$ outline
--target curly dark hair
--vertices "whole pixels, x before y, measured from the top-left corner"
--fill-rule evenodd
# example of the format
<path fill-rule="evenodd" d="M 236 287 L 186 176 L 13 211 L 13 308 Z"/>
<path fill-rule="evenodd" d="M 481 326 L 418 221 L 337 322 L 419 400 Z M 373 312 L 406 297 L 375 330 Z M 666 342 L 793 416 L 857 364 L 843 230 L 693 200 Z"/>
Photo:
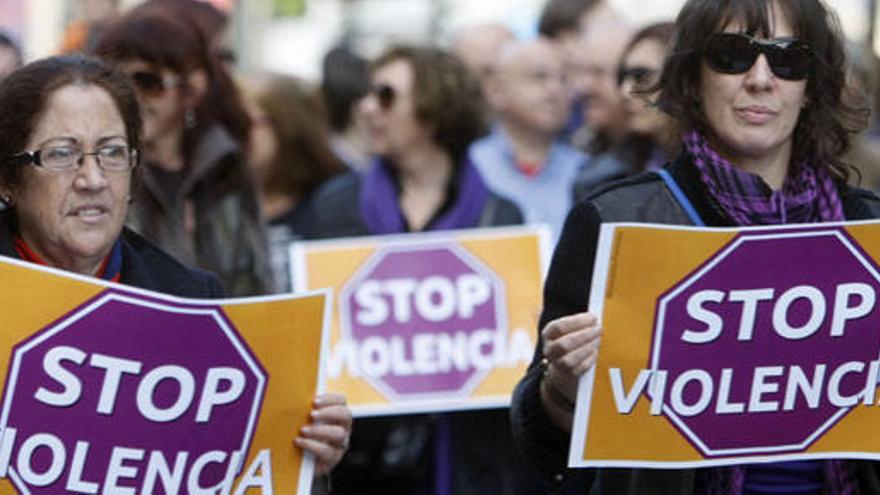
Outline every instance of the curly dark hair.
<path fill-rule="evenodd" d="M 22 167 L 11 164 L 11 158 L 23 152 L 38 121 L 45 111 L 45 104 L 54 91 L 69 85 L 96 86 L 106 91 L 114 101 L 123 120 L 129 146 L 139 150 L 141 135 L 141 117 L 137 96 L 125 76 L 100 60 L 81 55 L 67 55 L 52 57 L 36 61 L 21 68 L 12 74 L 0 84 L 0 185 L 12 188 L 18 187 L 22 181 Z"/>
<path fill-rule="evenodd" d="M 850 176 L 850 167 L 839 160 L 840 156 L 849 148 L 851 136 L 867 127 L 870 111 L 866 102 L 847 90 L 845 84 L 846 60 L 844 44 L 838 19 L 820 0 L 689 0 L 678 15 L 670 53 L 666 60 L 657 86 L 659 93 L 657 103 L 660 108 L 680 122 L 685 129 L 694 129 L 704 133 L 711 132 L 702 110 L 700 100 L 700 78 L 704 45 L 708 38 L 736 19 L 744 20 L 746 33 L 770 37 L 772 11 L 774 4 L 791 24 L 794 34 L 812 46 L 813 62 L 806 88 L 807 105 L 800 113 L 793 139 L 792 163 L 797 164 L 808 158 L 829 169 L 833 176 L 846 181 Z"/>
<path fill-rule="evenodd" d="M 483 114 L 485 105 L 478 81 L 458 58 L 443 50 L 434 48 L 399 45 L 389 49 L 371 64 L 370 73 L 395 61 L 402 60 L 409 64 L 414 73 L 413 94 L 416 119 L 433 130 L 433 141 L 448 153 L 455 163 L 459 163 L 463 158 L 471 142 L 482 136 L 485 132 Z"/>

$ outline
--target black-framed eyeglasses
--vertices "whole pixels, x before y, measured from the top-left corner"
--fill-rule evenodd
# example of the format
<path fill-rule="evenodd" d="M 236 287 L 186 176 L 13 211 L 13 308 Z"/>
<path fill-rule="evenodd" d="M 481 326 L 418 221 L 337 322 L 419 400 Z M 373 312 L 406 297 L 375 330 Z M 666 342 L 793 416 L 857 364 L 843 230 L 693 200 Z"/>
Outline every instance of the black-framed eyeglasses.
<path fill-rule="evenodd" d="M 632 81 L 633 85 L 636 89 L 645 89 L 655 83 L 659 70 L 644 66 L 622 66 L 618 69 L 617 76 L 617 83 L 620 88 L 628 81 Z"/>
<path fill-rule="evenodd" d="M 380 107 L 384 110 L 390 109 L 394 104 L 396 100 L 397 94 L 396 90 L 390 85 L 384 83 L 380 83 L 372 86 L 369 93 L 375 96 Z"/>
<path fill-rule="evenodd" d="M 708 38 L 704 51 L 705 59 L 709 67 L 718 72 L 728 74 L 741 74 L 747 72 L 755 63 L 759 55 L 764 54 L 774 75 L 782 79 L 796 81 L 806 79 L 812 67 L 813 55 L 811 46 L 804 41 L 794 38 L 788 38 L 765 41 L 743 33 L 715 33 Z"/>
<path fill-rule="evenodd" d="M 162 74 L 158 72 L 150 71 L 136 71 L 127 75 L 138 91 L 146 95 L 152 96 L 159 95 L 176 86 L 180 78 L 172 74 Z"/>
<path fill-rule="evenodd" d="M 27 151 L 15 156 L 11 160 L 14 165 L 32 165 L 41 167 L 51 171 L 62 172 L 77 170 L 82 166 L 85 156 L 90 155 L 95 157 L 98 164 L 101 169 L 108 172 L 124 172 L 132 170 L 138 163 L 138 151 L 126 145 L 106 145 L 98 148 L 93 152 L 85 152 L 75 146 L 49 146 L 33 151 Z"/>

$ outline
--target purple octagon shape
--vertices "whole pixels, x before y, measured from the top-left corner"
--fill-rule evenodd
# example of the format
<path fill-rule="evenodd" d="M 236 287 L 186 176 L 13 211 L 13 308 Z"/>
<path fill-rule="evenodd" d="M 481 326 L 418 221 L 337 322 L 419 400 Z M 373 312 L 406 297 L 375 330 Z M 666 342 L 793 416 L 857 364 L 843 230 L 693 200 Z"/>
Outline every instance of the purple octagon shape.
<path fill-rule="evenodd" d="M 880 356 L 880 334 L 877 330 L 878 305 L 863 316 L 846 321 L 843 336 L 831 337 L 831 330 L 836 291 L 839 284 L 860 283 L 868 285 L 876 294 L 880 285 L 880 276 L 875 266 L 844 231 L 834 230 L 741 234 L 681 283 L 669 290 L 658 302 L 650 368 L 668 371 L 663 413 L 699 451 L 708 457 L 796 452 L 805 450 L 852 408 L 832 405 L 823 386 L 818 408 L 808 408 L 803 394 L 798 394 L 793 407 L 786 410 L 784 400 L 790 367 L 799 365 L 809 379 L 813 380 L 817 362 L 827 364 L 823 385 L 835 369 L 847 361 L 871 362 Z M 800 339 L 783 338 L 775 329 L 774 309 L 784 293 L 796 286 L 812 286 L 815 298 L 820 292 L 826 304 L 824 317 L 817 331 Z M 711 375 L 714 388 L 708 407 L 697 413 L 677 414 L 669 404 L 671 384 L 686 370 L 703 369 Z M 770 405 L 769 410 L 750 414 L 737 414 L 727 407 L 718 408 L 723 369 L 731 369 L 728 405 L 738 403 L 749 409 L 752 372 L 758 367 L 779 366 L 785 371 L 764 383 L 777 383 L 778 391 L 762 394 L 759 402 Z M 683 341 L 685 328 L 699 333 L 709 328 L 705 321 L 688 316 L 687 306 L 689 299 L 698 292 L 709 290 L 724 292 L 723 300 L 703 303 L 701 307 L 720 316 L 723 329 L 718 337 L 706 344 Z M 780 309 L 790 329 L 814 328 L 819 317 L 809 297 L 793 297 Z M 738 339 L 743 314 L 749 314 L 742 301 L 730 301 L 730 290 L 774 289 L 773 298 L 757 300 L 751 340 Z M 839 387 L 840 395 L 853 396 L 865 389 L 865 373 L 844 374 Z M 681 389 L 681 401 L 687 405 L 699 404 L 702 393 L 701 383 L 692 381 Z M 857 307 L 862 297 L 856 294 L 847 297 L 847 304 Z"/>
<path fill-rule="evenodd" d="M 496 354 L 502 350 L 498 344 L 506 336 L 507 326 L 504 283 L 484 263 L 456 244 L 421 243 L 404 246 L 380 249 L 369 258 L 340 292 L 341 328 L 342 337 L 355 342 L 359 360 L 383 361 L 379 371 L 361 373 L 365 379 L 390 400 L 449 399 L 465 397 L 477 386 L 492 368 L 484 363 L 497 359 Z M 370 310 L 366 298 L 357 294 L 369 287 L 375 289 L 370 299 L 373 310 L 384 304 L 388 316 L 380 321 L 363 322 L 358 315 Z M 420 373 L 415 353 L 422 353 L 428 346 L 438 353 L 451 346 L 453 356 L 431 356 L 433 370 L 423 368 Z M 473 295 L 476 287 L 486 289 L 486 298 L 479 297 L 461 306 L 460 290 Z M 418 301 L 425 307 L 440 308 L 434 315 L 427 315 L 420 311 Z M 449 305 L 449 294 L 455 294 L 456 307 L 450 309 Z M 387 288 L 397 286 L 400 295 L 395 297 Z"/>
<path fill-rule="evenodd" d="M 162 456 L 169 469 L 175 469 L 186 451 L 179 490 L 186 493 L 193 482 L 204 488 L 220 485 L 230 467 L 236 474 L 252 440 L 268 376 L 218 306 L 187 305 L 130 296 L 122 292 L 108 291 L 14 347 L 5 391 L 0 428 L 14 428 L 16 432 L 8 473 L 19 493 L 69 494 L 72 480 L 80 482 L 79 491 L 94 493 L 109 486 L 131 493 L 140 492 L 153 456 Z M 51 436 L 58 440 L 30 444 L 27 466 L 20 465 L 19 455 L 29 440 Z M 108 472 L 112 456 L 125 456 L 115 478 Z M 56 477 L 52 473 L 62 455 L 64 468 Z M 162 490 L 165 483 L 153 475 L 156 489 Z M 200 408 L 206 393 L 213 406 Z M 54 397 L 49 403 L 36 397 Z M 55 362 L 54 370 L 43 362 Z M 77 443 L 87 441 L 87 450 Z M 195 481 L 187 479 L 195 471 Z M 79 389 L 71 381 L 83 384 Z M 232 466 L 234 452 L 237 464 Z"/>

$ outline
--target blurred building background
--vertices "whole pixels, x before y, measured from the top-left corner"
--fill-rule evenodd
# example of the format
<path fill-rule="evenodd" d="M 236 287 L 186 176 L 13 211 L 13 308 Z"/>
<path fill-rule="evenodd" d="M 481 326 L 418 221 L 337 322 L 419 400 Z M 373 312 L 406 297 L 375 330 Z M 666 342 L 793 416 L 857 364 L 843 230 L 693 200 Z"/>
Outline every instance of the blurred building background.
<path fill-rule="evenodd" d="M 489 20 L 502 22 L 524 37 L 533 35 L 537 16 L 545 0 L 209 0 L 231 13 L 233 21 L 228 43 L 236 54 L 239 67 L 243 69 L 267 68 L 315 80 L 319 74 L 321 57 L 331 47 L 344 41 L 367 57 L 373 55 L 390 41 L 398 40 L 444 43 L 461 27 Z M 66 25 L 83 17 L 87 8 L 105 4 L 117 4 L 121 9 L 136 4 L 139 0 L 0 0 L 0 26 L 22 42 L 28 60 L 52 54 L 60 47 Z M 863 42 L 871 41 L 877 52 L 880 47 L 872 34 L 876 11 L 876 0 L 828 0 L 836 8 L 849 39 Z M 685 0 L 611 0 L 615 5 L 636 23 L 672 18 Z"/>

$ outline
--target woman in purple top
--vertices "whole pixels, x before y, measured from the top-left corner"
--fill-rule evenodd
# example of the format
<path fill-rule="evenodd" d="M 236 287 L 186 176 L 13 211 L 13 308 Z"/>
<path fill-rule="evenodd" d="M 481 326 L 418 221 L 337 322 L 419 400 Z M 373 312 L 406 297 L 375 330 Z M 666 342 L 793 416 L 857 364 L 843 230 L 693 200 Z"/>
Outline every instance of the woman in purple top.
<path fill-rule="evenodd" d="M 564 468 L 578 378 L 595 364 L 602 329 L 595 314 L 586 311 L 600 223 L 610 221 L 631 221 L 718 226 L 763 225 L 865 219 L 880 216 L 880 201 L 872 194 L 846 186 L 850 168 L 839 160 L 853 134 L 866 124 L 867 104 L 848 100 L 844 90 L 845 57 L 837 20 L 819 0 L 689 0 L 678 15 L 672 46 L 657 85 L 659 106 L 685 129 L 682 153 L 659 173 L 649 172 L 609 185 L 572 209 L 558 244 L 545 286 L 544 309 L 534 362 L 514 393 L 512 412 L 513 435 L 534 464 L 548 477 L 578 493 L 651 494 L 830 494 L 880 493 L 877 464 L 864 461 L 822 460 L 745 465 L 697 470 L 607 469 L 571 471 Z"/>

